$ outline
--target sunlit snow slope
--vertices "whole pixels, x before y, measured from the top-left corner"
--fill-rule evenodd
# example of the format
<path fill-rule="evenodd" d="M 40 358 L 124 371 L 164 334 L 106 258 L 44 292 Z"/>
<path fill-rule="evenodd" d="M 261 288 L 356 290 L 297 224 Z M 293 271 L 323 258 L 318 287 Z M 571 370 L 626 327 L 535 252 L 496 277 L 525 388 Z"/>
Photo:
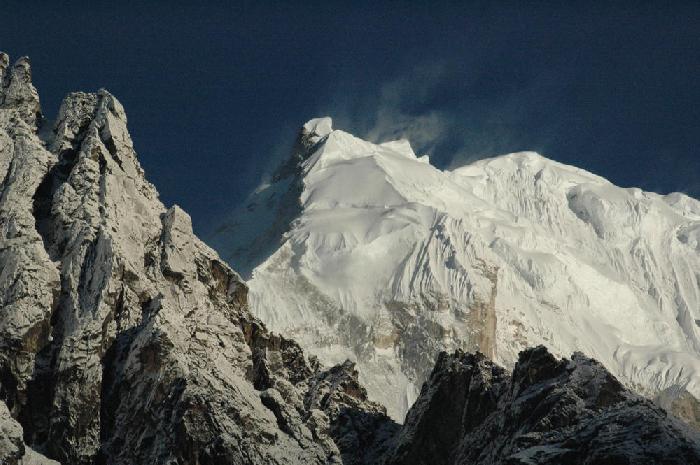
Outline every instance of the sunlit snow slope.
<path fill-rule="evenodd" d="M 294 338 L 327 365 L 349 358 L 357 361 L 362 379 L 373 398 L 384 403 L 392 416 L 400 420 L 416 396 L 439 349 L 478 349 L 505 364 L 513 363 L 520 349 L 541 343 L 563 356 L 579 350 L 600 360 L 627 384 L 651 396 L 667 388 L 683 388 L 700 398 L 700 202 L 681 194 L 661 195 L 617 187 L 600 177 L 527 151 L 489 159 L 447 172 L 432 167 L 426 157 L 417 157 L 406 140 L 375 145 L 333 128 L 325 117 L 306 123 L 291 162 L 279 170 L 272 183 L 257 189 L 246 206 L 228 219 L 211 241 L 237 267 L 244 251 L 251 267 L 250 300 L 254 312 L 274 330 Z"/>

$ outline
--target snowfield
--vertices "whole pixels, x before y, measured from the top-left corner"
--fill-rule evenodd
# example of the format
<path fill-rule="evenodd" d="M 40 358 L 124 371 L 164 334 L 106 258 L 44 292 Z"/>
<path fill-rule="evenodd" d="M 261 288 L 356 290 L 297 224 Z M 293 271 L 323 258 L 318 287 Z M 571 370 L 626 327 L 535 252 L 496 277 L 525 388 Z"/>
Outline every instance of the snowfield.
<path fill-rule="evenodd" d="M 433 167 L 427 157 L 417 157 L 406 140 L 374 144 L 332 128 L 330 118 L 319 118 L 305 124 L 296 169 L 279 175 L 252 194 L 245 207 L 228 217 L 210 242 L 238 269 L 241 250 L 258 250 L 258 255 L 245 257 L 251 265 L 250 294 L 251 310 L 274 331 L 289 335 L 328 366 L 349 358 L 357 362 L 361 378 L 372 398 L 386 405 L 391 416 L 401 421 L 416 397 L 440 349 L 477 349 L 510 367 L 521 349 L 542 343 L 561 357 L 578 350 L 599 360 L 625 383 L 651 396 L 670 388 L 700 396 L 700 202 L 682 194 L 660 195 L 614 185 L 600 177 L 529 152 L 504 155 L 445 172 Z"/>

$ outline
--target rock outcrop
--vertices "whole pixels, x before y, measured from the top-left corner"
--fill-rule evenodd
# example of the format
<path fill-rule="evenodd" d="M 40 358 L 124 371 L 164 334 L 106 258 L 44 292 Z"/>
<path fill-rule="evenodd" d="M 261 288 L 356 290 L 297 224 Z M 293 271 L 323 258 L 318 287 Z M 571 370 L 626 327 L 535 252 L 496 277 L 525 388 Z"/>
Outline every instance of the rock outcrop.
<path fill-rule="evenodd" d="M 49 459 L 33 450 L 24 444 L 23 437 L 23 430 L 21 426 L 10 414 L 5 403 L 0 400 L 0 464 L 7 465 L 59 465 L 58 462 Z"/>
<path fill-rule="evenodd" d="M 419 398 L 409 412 L 405 423 L 385 461 L 385 465 L 452 464 L 514 465 L 519 464 L 677 464 L 700 463 L 700 445 L 698 433 L 649 400 L 629 391 L 598 362 L 579 353 L 574 354 L 571 359 L 557 359 L 543 346 L 522 351 L 511 375 L 480 354 L 442 353 L 429 379 L 424 385 Z"/>
<path fill-rule="evenodd" d="M 11 68 L 9 68 L 9 57 L 7 54 L 0 52 L 0 108 L 11 108 L 16 111 L 19 115 L 28 125 L 33 126 L 40 122 L 42 117 L 38 93 L 31 81 L 31 67 L 28 57 L 22 57 L 17 60 Z"/>
<path fill-rule="evenodd" d="M 36 135 L 40 114 L 28 60 L 23 58 L 8 72 L 6 54 L 0 60 L 3 84 L 0 103 L 0 264 L 0 397 L 7 409 L 13 434 L 5 435 L 17 449 L 7 455 L 20 459 L 27 445 L 64 464 L 215 463 L 267 464 L 276 463 L 340 463 L 348 448 L 378 440 L 356 430 L 354 414 L 368 422 L 385 419 L 382 407 L 368 401 L 352 366 L 341 366 L 329 371 L 310 365 L 295 342 L 271 334 L 247 312 L 247 286 L 213 251 L 194 236 L 189 216 L 177 206 L 166 208 L 159 200 L 155 188 L 145 180 L 126 127 L 127 119 L 119 101 L 106 91 L 71 94 L 64 99 L 51 136 L 42 140 Z"/>

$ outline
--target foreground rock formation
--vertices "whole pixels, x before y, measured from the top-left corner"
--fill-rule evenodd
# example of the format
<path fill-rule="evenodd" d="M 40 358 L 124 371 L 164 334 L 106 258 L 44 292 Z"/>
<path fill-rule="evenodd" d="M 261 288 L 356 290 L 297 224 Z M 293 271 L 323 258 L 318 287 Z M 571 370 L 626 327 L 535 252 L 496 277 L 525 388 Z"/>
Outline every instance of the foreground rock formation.
<path fill-rule="evenodd" d="M 418 400 L 409 412 L 405 423 L 385 461 L 385 465 L 528 464 L 682 464 L 697 463 L 700 458 L 699 434 L 649 400 L 629 391 L 599 363 L 578 353 L 570 359 L 557 359 L 543 346 L 522 351 L 511 375 L 480 354 L 442 353 L 429 379 L 424 385 Z"/>
<path fill-rule="evenodd" d="M 0 60 L 3 86 L 0 101 L 0 229 L 2 233 L 0 255 L 0 395 L 14 421 L 10 428 L 16 433 L 21 424 L 25 443 L 64 464 L 119 463 L 339 463 L 342 452 L 334 438 L 344 447 L 360 450 L 358 441 L 368 442 L 351 424 L 340 429 L 336 424 L 357 410 L 370 425 L 373 417 L 382 417 L 382 408 L 367 401 L 351 364 L 326 371 L 310 365 L 294 342 L 269 333 L 246 309 L 246 285 L 216 254 L 193 235 L 189 216 L 178 207 L 165 208 L 140 168 L 127 130 L 124 109 L 109 92 L 70 94 L 63 102 L 49 140 L 40 140 L 37 129 L 42 124 L 37 94 L 31 83 L 29 61 L 23 57 L 10 69 L 6 54 Z"/>
<path fill-rule="evenodd" d="M 353 364 L 348 362 L 326 369 L 314 357 L 307 358 L 295 342 L 272 333 L 249 313 L 246 287 L 237 274 L 193 234 L 189 216 L 177 206 L 166 208 L 139 166 L 128 131 L 124 109 L 108 91 L 67 95 L 52 128 L 46 128 L 26 57 L 10 67 L 7 55 L 0 56 L 0 464 L 157 464 L 355 464 L 444 463 L 538 463 L 572 448 L 595 457 L 650 461 L 666 450 L 671 459 L 700 460 L 700 438 L 661 410 L 627 391 L 595 362 L 576 356 L 573 361 L 558 361 L 542 349 L 525 352 L 512 378 L 479 355 L 443 355 L 402 428 L 391 420 L 382 406 L 369 401 Z M 645 443 L 633 448 L 633 437 L 642 438 Z"/>

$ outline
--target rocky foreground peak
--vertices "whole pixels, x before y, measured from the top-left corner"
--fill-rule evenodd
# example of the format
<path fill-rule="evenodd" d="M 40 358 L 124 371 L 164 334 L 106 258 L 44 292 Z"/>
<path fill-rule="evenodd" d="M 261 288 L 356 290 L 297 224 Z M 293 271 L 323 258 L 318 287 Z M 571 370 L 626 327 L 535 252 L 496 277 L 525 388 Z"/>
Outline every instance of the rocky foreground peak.
<path fill-rule="evenodd" d="M 629 391 L 598 362 L 579 353 L 574 354 L 571 359 L 557 359 L 542 346 L 522 351 L 511 375 L 479 353 L 471 354 L 458 351 L 451 355 L 441 353 L 429 380 L 424 384 L 419 398 L 412 408 L 386 459 L 386 464 L 456 464 L 681 464 L 696 463 L 700 458 L 700 445 L 697 433 L 650 401 Z"/>
<path fill-rule="evenodd" d="M 176 205 L 166 209 L 139 165 L 120 102 L 106 91 L 67 95 L 52 130 L 38 138 L 39 99 L 31 83 L 27 60 L 22 60 L 6 75 L 8 57 L 2 54 L 2 104 L 0 110 L 0 464 L 291 464 L 530 463 L 565 452 L 577 457 L 596 450 L 595 457 L 651 461 L 665 450 L 673 460 L 700 461 L 699 438 L 647 401 L 625 391 L 599 364 L 579 356 L 560 362 L 541 349 L 525 352 L 512 377 L 480 355 L 443 353 L 402 428 L 386 416 L 384 407 L 370 401 L 353 362 L 325 368 L 314 358 L 307 358 L 296 342 L 269 331 L 249 313 L 246 284 L 216 254 L 193 234 L 190 217 Z M 647 441 L 635 448 L 631 442 L 634 437 Z"/>
<path fill-rule="evenodd" d="M 27 97 L 31 84 L 17 65 L 3 87 L 3 105 L 0 109 L 0 265 L 0 393 L 11 448 L 0 451 L 1 463 L 16 463 L 35 451 L 66 464 L 119 463 L 340 463 L 341 451 L 331 435 L 336 421 L 347 416 L 344 401 L 368 415 L 383 418 L 383 409 L 367 400 L 362 388 L 343 393 L 356 375 L 348 366 L 331 372 L 310 365 L 294 342 L 269 333 L 247 310 L 247 286 L 216 254 L 193 235 L 190 217 L 177 206 L 166 208 L 146 179 L 136 157 L 121 104 L 108 91 L 69 94 L 64 100 L 49 138 L 38 138 L 29 110 L 37 108 Z M 351 425 L 337 434 L 350 438 L 354 431 Z"/>

